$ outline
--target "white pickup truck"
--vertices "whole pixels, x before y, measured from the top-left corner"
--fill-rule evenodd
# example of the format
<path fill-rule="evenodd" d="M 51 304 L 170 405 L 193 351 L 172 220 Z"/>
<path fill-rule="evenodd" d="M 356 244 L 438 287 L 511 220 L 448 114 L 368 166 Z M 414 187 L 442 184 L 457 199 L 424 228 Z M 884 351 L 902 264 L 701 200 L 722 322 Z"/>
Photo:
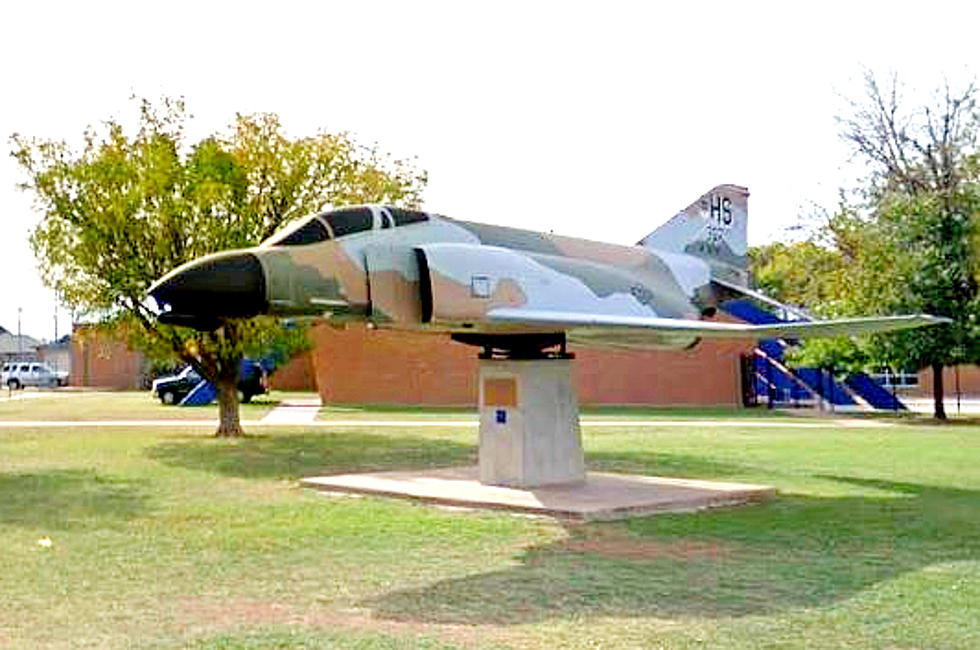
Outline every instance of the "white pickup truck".
<path fill-rule="evenodd" d="M 0 385 L 16 391 L 27 386 L 48 387 L 63 386 L 67 384 L 68 373 L 63 371 L 56 371 L 46 364 L 38 361 L 13 361 L 4 362 L 0 371 Z"/>

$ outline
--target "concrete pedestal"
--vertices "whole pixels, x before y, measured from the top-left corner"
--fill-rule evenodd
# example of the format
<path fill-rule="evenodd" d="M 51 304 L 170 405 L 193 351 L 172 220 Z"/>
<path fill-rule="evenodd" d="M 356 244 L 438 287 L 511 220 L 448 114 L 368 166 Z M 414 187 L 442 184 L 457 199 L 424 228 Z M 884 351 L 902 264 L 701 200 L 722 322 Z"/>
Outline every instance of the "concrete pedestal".
<path fill-rule="evenodd" d="M 481 484 L 523 488 L 580 483 L 585 481 L 584 457 L 579 426 L 577 398 L 571 383 L 571 360 L 565 359 L 506 360 L 481 359 L 479 363 L 479 400 L 480 418 L 479 475 Z"/>

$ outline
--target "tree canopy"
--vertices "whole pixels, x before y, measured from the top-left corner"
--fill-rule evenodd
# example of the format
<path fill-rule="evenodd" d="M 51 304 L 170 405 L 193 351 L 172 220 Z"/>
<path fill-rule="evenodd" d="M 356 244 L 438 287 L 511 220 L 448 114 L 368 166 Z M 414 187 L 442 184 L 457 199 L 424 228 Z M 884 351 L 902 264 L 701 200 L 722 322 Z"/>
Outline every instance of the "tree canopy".
<path fill-rule="evenodd" d="M 13 155 L 27 178 L 20 186 L 33 194 L 41 219 L 30 238 L 45 283 L 54 289 L 62 303 L 96 316 L 103 324 L 120 329 L 132 343 L 154 356 L 177 355 L 217 384 L 222 408 L 218 435 L 240 435 L 235 387 L 240 359 L 278 339 L 299 343 L 303 337 L 283 330 L 271 319 L 228 321 L 214 332 L 201 332 L 158 324 L 146 302 L 146 291 L 156 279 L 183 263 L 212 252 L 255 245 L 293 219 L 325 208 L 356 203 L 379 202 L 417 206 L 427 179 L 411 160 L 394 158 L 375 147 L 360 146 L 350 134 L 323 131 L 307 137 L 289 137 L 274 112 L 236 116 L 228 129 L 189 144 L 184 136 L 189 118 L 183 100 L 165 99 L 156 105 L 141 99 L 135 131 L 113 118 L 85 131 L 78 151 L 66 142 L 12 135 Z"/>
<path fill-rule="evenodd" d="M 864 99 L 852 103 L 850 115 L 840 119 L 841 133 L 868 172 L 853 195 L 803 243 L 770 245 L 752 253 L 759 285 L 822 316 L 841 316 L 904 313 L 928 313 L 953 319 L 949 325 L 869 337 L 861 341 L 807 342 L 799 361 L 824 366 L 883 365 L 934 369 L 935 416 L 945 418 L 942 400 L 942 367 L 980 361 L 980 245 L 980 166 L 976 144 L 980 120 L 973 84 L 960 91 L 944 85 L 926 104 L 910 106 L 896 77 L 883 87 L 872 73 L 867 73 Z"/>

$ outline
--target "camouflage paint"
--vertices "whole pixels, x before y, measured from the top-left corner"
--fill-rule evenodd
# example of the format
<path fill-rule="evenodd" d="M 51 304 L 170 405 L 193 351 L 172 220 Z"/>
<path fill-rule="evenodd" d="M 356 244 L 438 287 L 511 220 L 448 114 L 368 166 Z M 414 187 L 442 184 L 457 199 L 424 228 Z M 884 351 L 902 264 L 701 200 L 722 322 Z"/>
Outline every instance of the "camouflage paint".
<path fill-rule="evenodd" d="M 555 241 L 553 236 L 531 231 L 522 230 L 508 227 L 451 220 L 444 217 L 438 217 L 471 233 L 482 245 L 500 247 L 530 253 L 536 253 L 552 255 L 558 255 L 562 254 Z"/>
<path fill-rule="evenodd" d="M 689 347 L 701 337 L 757 337 L 789 332 L 792 336 L 831 335 L 921 326 L 938 322 L 930 317 L 877 318 L 833 323 L 807 323 L 790 326 L 754 327 L 699 320 L 715 304 L 716 281 L 728 289 L 747 285 L 747 189 L 724 184 L 711 190 L 634 246 L 629 247 L 415 213 L 418 221 L 391 226 L 389 210 L 381 206 L 369 206 L 373 223 L 361 222 L 362 230 L 332 239 L 302 229 L 314 220 L 330 225 L 331 212 L 306 218 L 256 248 L 204 258 L 229 260 L 222 277 L 227 278 L 233 260 L 254 255 L 264 277 L 263 289 L 269 314 L 369 319 L 382 327 L 484 335 L 565 333 L 570 340 L 638 347 Z M 168 274 L 150 289 L 180 302 L 181 276 L 190 278 L 197 261 Z M 209 310 L 205 300 L 185 300 L 192 313 L 174 315 L 213 323 L 222 315 Z"/>
<path fill-rule="evenodd" d="M 266 278 L 266 291 L 271 313 L 286 315 L 332 312 L 349 312 L 365 314 L 369 306 L 368 293 L 363 269 L 358 267 L 335 246 L 318 244 L 304 247 L 255 249 Z"/>
<path fill-rule="evenodd" d="M 641 246 L 669 253 L 683 253 L 708 261 L 715 276 L 748 286 L 747 261 L 747 201 L 749 194 L 746 188 L 734 185 L 721 185 L 712 189 L 639 242 Z"/>
<path fill-rule="evenodd" d="M 371 306 L 371 318 L 377 323 L 386 325 L 393 324 L 404 325 L 421 322 L 420 284 L 418 264 L 414 250 L 404 246 L 375 245 L 364 248 L 369 282 L 369 295 Z"/>
<path fill-rule="evenodd" d="M 383 229 L 382 207 L 373 205 L 374 229 L 329 240 L 295 246 L 276 245 L 285 234 L 293 233 L 315 217 L 305 218 L 250 252 L 257 255 L 266 276 L 267 300 L 272 314 L 297 315 L 366 316 L 381 326 L 423 329 L 514 332 L 513 324 L 493 323 L 488 313 L 499 308 L 566 311 L 659 318 L 698 318 L 699 308 L 695 303 L 710 285 L 710 268 L 698 258 L 676 253 L 662 253 L 640 246 L 628 247 L 500 226 L 460 221 L 430 214 L 427 221 Z M 420 305 L 420 282 L 429 282 L 432 296 L 432 322 L 423 323 Z M 429 275 L 420 279 L 416 249 L 425 252 Z M 682 223 L 689 232 L 689 218 Z"/>

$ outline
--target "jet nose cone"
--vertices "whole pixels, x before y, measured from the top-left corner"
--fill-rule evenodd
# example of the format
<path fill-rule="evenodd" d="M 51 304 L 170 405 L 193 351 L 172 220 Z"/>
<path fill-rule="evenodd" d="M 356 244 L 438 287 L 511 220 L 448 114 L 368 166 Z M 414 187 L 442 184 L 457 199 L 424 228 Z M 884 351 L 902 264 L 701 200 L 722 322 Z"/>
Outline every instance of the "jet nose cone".
<path fill-rule="evenodd" d="M 265 277 L 257 256 L 251 253 L 235 251 L 206 257 L 186 264 L 172 271 L 155 283 L 148 291 L 162 310 L 169 305 L 169 313 L 183 317 L 217 318 L 226 317 L 249 317 L 265 312 L 267 307 Z"/>

